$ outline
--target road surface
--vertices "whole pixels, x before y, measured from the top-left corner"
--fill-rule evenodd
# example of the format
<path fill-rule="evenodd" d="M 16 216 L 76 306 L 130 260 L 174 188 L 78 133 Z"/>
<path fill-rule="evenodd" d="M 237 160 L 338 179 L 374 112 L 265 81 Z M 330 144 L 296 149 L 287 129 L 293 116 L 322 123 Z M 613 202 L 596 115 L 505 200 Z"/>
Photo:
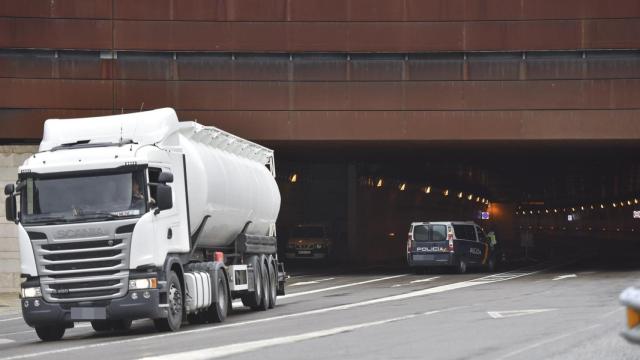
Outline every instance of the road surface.
<path fill-rule="evenodd" d="M 218 358 L 241 359 L 320 359 L 335 358 L 360 359 L 640 359 L 640 348 L 627 343 L 618 334 L 624 324 L 624 312 L 617 299 L 621 290 L 640 281 L 640 268 L 604 269 L 582 265 L 541 265 L 494 274 L 474 273 L 461 275 L 444 273 L 417 274 L 392 271 L 361 274 L 327 273 L 300 274 L 289 279 L 287 295 L 279 298 L 276 309 L 263 312 L 253 312 L 235 303 L 234 312 L 223 325 L 185 325 L 178 333 L 156 333 L 150 321 L 136 321 L 129 332 L 98 334 L 85 322 L 68 331 L 62 341 L 49 343 L 39 341 L 33 330 L 25 325 L 16 309 L 0 313 L 0 359 L 131 359 L 144 358 L 167 359 L 197 359 Z"/>

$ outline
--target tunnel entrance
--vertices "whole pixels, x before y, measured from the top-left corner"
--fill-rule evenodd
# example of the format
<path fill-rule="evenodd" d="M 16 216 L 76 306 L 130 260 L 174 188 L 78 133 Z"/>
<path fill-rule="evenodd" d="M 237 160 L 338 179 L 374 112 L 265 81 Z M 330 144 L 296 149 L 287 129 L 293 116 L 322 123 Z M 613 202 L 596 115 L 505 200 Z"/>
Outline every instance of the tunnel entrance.
<path fill-rule="evenodd" d="M 576 142 L 541 142 L 423 143 L 419 142 L 377 143 L 274 143 L 278 160 L 278 181 L 282 195 L 282 208 L 279 220 L 280 252 L 284 259 L 287 247 L 295 249 L 293 231 L 299 225 L 322 225 L 331 247 L 329 258 L 318 261 L 303 256 L 294 261 L 299 266 L 370 266 L 387 265 L 403 266 L 406 253 L 407 232 L 412 221 L 462 220 L 475 222 L 486 229 L 494 229 L 509 262 L 526 258 L 540 260 L 596 257 L 606 265 L 620 263 L 620 255 L 639 251 L 640 214 L 640 165 L 635 155 L 640 148 L 637 142 L 580 141 Z"/>

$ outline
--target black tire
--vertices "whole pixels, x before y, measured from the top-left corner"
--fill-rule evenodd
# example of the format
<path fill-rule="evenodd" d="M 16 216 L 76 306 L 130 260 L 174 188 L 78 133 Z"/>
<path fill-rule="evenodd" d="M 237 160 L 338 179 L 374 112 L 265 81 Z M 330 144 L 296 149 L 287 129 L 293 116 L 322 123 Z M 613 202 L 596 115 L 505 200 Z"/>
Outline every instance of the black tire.
<path fill-rule="evenodd" d="M 260 274 L 262 278 L 262 296 L 260 304 L 257 309 L 264 312 L 270 308 L 270 291 L 271 287 L 270 283 L 269 266 L 267 258 L 265 255 L 261 255 L 260 258 L 261 269 L 260 270 Z"/>
<path fill-rule="evenodd" d="M 109 321 L 105 320 L 93 320 L 95 321 L 91 321 L 91 325 L 95 332 L 103 332 L 112 330 L 111 329 L 111 325 Z"/>
<path fill-rule="evenodd" d="M 225 276 L 222 271 L 219 271 L 217 275 L 217 298 L 214 303 L 210 306 L 206 312 L 207 322 L 218 323 L 224 322 L 227 316 L 229 307 L 229 294 L 227 286 L 227 281 Z"/>
<path fill-rule="evenodd" d="M 61 325 L 49 325 L 45 326 L 35 326 L 35 330 L 39 338 L 43 341 L 56 341 L 61 339 L 64 335 L 66 328 Z"/>
<path fill-rule="evenodd" d="M 183 314 L 183 295 L 180 282 L 177 274 L 173 271 L 171 271 L 167 280 L 167 296 L 169 305 L 167 310 L 168 314 L 167 318 L 154 319 L 154 325 L 158 331 L 178 331 L 181 326 Z"/>
<path fill-rule="evenodd" d="M 191 324 L 203 324 L 207 322 L 207 317 L 205 313 L 204 312 L 200 312 L 195 314 L 191 313 L 187 315 L 187 321 Z"/>
<path fill-rule="evenodd" d="M 457 264 L 456 270 L 458 274 L 463 274 L 467 272 L 467 265 L 465 261 L 461 259 L 458 260 L 458 266 Z"/>
<path fill-rule="evenodd" d="M 248 258 L 247 263 L 253 270 L 254 292 L 249 292 L 241 297 L 243 305 L 249 307 L 254 310 L 258 309 L 262 301 L 263 294 L 263 290 L 261 270 L 261 266 L 260 257 L 256 255 L 253 255 Z"/>
<path fill-rule="evenodd" d="M 269 292 L 269 308 L 274 308 L 276 304 L 277 300 L 278 277 L 277 270 L 277 266 L 275 258 L 270 254 L 268 257 L 270 285 Z"/>

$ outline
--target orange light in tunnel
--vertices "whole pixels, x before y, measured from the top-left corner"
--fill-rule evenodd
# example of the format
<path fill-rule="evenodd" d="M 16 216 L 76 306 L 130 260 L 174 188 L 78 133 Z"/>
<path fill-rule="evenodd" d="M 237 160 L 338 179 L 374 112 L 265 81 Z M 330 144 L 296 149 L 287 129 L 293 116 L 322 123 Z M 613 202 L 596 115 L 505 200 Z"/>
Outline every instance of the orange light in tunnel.
<path fill-rule="evenodd" d="M 476 197 L 476 202 L 479 202 L 480 201 L 480 197 Z"/>
<path fill-rule="evenodd" d="M 431 186 L 427 186 L 424 188 L 424 192 L 427 194 L 430 194 L 432 189 L 431 190 Z"/>
<path fill-rule="evenodd" d="M 443 196 L 448 196 L 449 195 L 449 191 L 447 188 L 445 191 L 444 189 Z"/>
<path fill-rule="evenodd" d="M 631 205 L 632 203 L 629 199 L 627 202 L 627 205 Z"/>
<path fill-rule="evenodd" d="M 584 211 L 585 210 L 584 206 L 581 206 L 581 210 Z"/>
<path fill-rule="evenodd" d="M 602 203 L 600 206 L 601 209 L 604 209 L 604 205 Z"/>
<path fill-rule="evenodd" d="M 574 212 L 576 211 L 575 208 L 572 207 L 571 209 L 573 213 Z"/>
<path fill-rule="evenodd" d="M 406 183 L 401 183 L 399 187 L 400 192 L 401 191 L 405 191 L 406 187 Z"/>
<path fill-rule="evenodd" d="M 612 205 L 615 209 L 617 206 L 617 204 L 616 203 L 612 203 Z"/>
<path fill-rule="evenodd" d="M 549 211 L 548 209 L 547 209 L 545 209 L 545 213 L 547 213 L 548 215 Z"/>
<path fill-rule="evenodd" d="M 624 202 L 621 201 L 620 204 L 621 207 L 624 207 L 625 203 L 624 205 Z"/>
<path fill-rule="evenodd" d="M 295 173 L 293 173 L 289 178 L 290 182 L 292 183 L 296 183 L 297 181 L 298 175 Z"/>
<path fill-rule="evenodd" d="M 634 204 L 638 204 L 638 199 L 634 199 Z"/>
<path fill-rule="evenodd" d="M 379 188 L 383 186 L 383 179 L 381 178 L 379 178 L 376 184 L 376 188 L 377 187 Z"/>
<path fill-rule="evenodd" d="M 553 209 L 554 213 L 558 213 L 558 210 L 557 209 Z"/>
<path fill-rule="evenodd" d="M 461 192 L 458 193 L 458 198 L 462 198 L 463 197 L 463 193 Z"/>
<path fill-rule="evenodd" d="M 467 198 L 467 199 L 471 201 L 473 199 L 473 195 L 471 194 L 469 194 Z"/>
<path fill-rule="evenodd" d="M 593 210 L 595 209 L 593 204 L 592 206 L 591 204 L 590 209 Z"/>

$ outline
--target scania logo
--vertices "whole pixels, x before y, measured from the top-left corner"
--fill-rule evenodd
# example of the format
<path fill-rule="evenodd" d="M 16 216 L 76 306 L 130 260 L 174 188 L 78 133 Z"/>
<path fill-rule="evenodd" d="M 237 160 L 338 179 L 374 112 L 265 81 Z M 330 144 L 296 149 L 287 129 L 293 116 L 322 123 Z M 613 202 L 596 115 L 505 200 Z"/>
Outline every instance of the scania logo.
<path fill-rule="evenodd" d="M 70 229 L 66 230 L 60 229 L 55 232 L 55 237 L 59 239 L 79 238 L 104 236 L 108 234 L 104 229 L 100 228 L 83 228 L 79 229 Z"/>

